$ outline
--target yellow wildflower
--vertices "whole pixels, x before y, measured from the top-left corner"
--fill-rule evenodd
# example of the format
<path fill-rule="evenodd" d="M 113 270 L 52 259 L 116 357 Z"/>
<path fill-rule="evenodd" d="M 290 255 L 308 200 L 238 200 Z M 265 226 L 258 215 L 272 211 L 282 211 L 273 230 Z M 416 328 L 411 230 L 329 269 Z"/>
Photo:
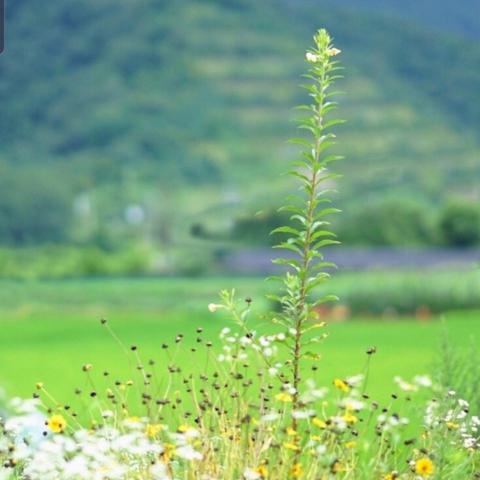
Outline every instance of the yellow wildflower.
<path fill-rule="evenodd" d="M 267 478 L 268 474 L 268 470 L 263 464 L 255 469 L 255 472 L 259 474 L 261 478 Z"/>
<path fill-rule="evenodd" d="M 162 459 L 164 463 L 168 463 L 171 459 L 175 452 L 175 445 L 170 443 L 166 443 L 163 445 L 164 449 L 164 450 L 162 454 Z"/>
<path fill-rule="evenodd" d="M 55 414 L 50 417 L 47 423 L 47 425 L 52 432 L 57 433 L 62 433 L 65 429 L 67 425 L 67 423 L 63 416 L 58 414 Z"/>
<path fill-rule="evenodd" d="M 434 471 L 434 465 L 432 461 L 427 457 L 425 457 L 418 459 L 415 463 L 415 472 L 421 476 L 424 477 L 430 476 Z"/>
<path fill-rule="evenodd" d="M 351 441 L 347 441 L 345 444 L 345 446 L 346 448 L 351 449 L 355 447 L 357 443 L 355 442 L 357 441 L 352 440 Z"/>
<path fill-rule="evenodd" d="M 398 473 L 396 472 L 392 472 L 385 475 L 383 480 L 396 480 L 398 477 Z"/>
<path fill-rule="evenodd" d="M 291 450 L 298 451 L 299 449 L 299 448 L 296 444 L 289 442 L 284 442 L 283 445 L 284 448 Z"/>
<path fill-rule="evenodd" d="M 293 478 L 300 478 L 303 474 L 303 468 L 301 464 L 299 463 L 297 463 L 292 466 L 290 473 Z"/>
<path fill-rule="evenodd" d="M 347 411 L 342 417 L 344 421 L 348 424 L 355 424 L 358 420 L 358 418 L 349 411 Z"/>
<path fill-rule="evenodd" d="M 183 424 L 184 425 L 180 425 L 177 429 L 179 433 L 185 433 L 193 428 L 187 425 Z"/>
<path fill-rule="evenodd" d="M 163 429 L 163 425 L 159 424 L 148 424 L 146 427 L 145 433 L 148 438 L 153 438 L 157 436 L 159 432 Z"/>
<path fill-rule="evenodd" d="M 459 427 L 459 425 L 453 422 L 449 421 L 445 423 L 447 424 L 446 425 L 448 429 L 453 430 L 458 429 Z"/>
<path fill-rule="evenodd" d="M 314 425 L 318 427 L 323 429 L 328 427 L 325 421 L 320 419 L 316 417 L 312 419 L 313 426 Z"/>
<path fill-rule="evenodd" d="M 293 399 L 291 395 L 287 393 L 283 392 L 279 393 L 274 397 L 278 400 L 285 403 L 288 403 L 292 402 Z"/>
<path fill-rule="evenodd" d="M 343 380 L 339 379 L 335 379 L 333 383 L 336 388 L 346 393 L 349 391 L 349 387 L 347 383 Z"/>
<path fill-rule="evenodd" d="M 294 436 L 299 434 L 293 429 L 294 428 L 288 427 L 286 431 L 289 436 Z"/>
<path fill-rule="evenodd" d="M 345 470 L 345 468 L 339 460 L 336 460 L 332 463 L 331 468 L 331 472 L 335 474 L 338 473 L 344 472 Z"/>

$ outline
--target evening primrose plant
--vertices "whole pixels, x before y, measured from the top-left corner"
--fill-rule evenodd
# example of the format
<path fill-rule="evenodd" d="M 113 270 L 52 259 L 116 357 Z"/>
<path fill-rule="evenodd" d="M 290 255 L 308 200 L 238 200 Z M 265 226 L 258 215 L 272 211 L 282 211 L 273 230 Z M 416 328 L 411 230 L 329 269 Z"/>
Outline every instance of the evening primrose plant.
<path fill-rule="evenodd" d="M 306 53 L 308 104 L 299 108 L 305 114 L 298 124 L 305 135 L 293 141 L 302 147 L 300 158 L 290 173 L 299 183 L 300 189 L 281 210 L 291 213 L 291 224 L 274 230 L 283 239 L 277 248 L 285 255 L 274 262 L 285 268 L 279 293 L 271 297 L 280 307 L 268 314 L 257 314 L 252 298 L 238 299 L 233 291 L 221 291 L 219 302 L 207 305 L 211 313 L 231 318 L 214 341 L 205 338 L 202 327 L 178 334 L 172 339 L 159 339 L 158 357 L 145 359 L 138 345 L 125 345 L 105 319 L 100 323 L 124 351 L 129 363 L 121 375 L 87 363 L 81 368 L 84 381 L 74 390 L 78 400 L 69 405 L 55 399 L 43 383 L 37 383 L 33 400 L 14 400 L 8 415 L 0 422 L 0 479 L 47 480 L 138 480 L 233 480 L 292 479 L 321 480 L 336 479 L 367 480 L 480 478 L 479 436 L 480 421 L 464 398 L 459 398 L 453 390 L 436 386 L 425 375 L 406 380 L 396 376 L 389 401 L 378 402 L 368 394 L 368 368 L 377 348 L 366 349 L 366 368 L 361 373 L 342 378 L 324 379 L 318 345 L 326 338 L 326 324 L 320 317 L 319 306 L 336 298 L 317 295 L 317 288 L 326 281 L 333 266 L 323 259 L 322 248 L 337 242 L 329 229 L 328 216 L 337 212 L 328 199 L 337 177 L 328 168 L 341 157 L 329 152 L 336 140 L 331 128 L 342 122 L 331 118 L 337 93 L 331 89 L 340 69 L 337 59 L 339 52 L 324 29 L 314 36 L 314 47 Z"/>

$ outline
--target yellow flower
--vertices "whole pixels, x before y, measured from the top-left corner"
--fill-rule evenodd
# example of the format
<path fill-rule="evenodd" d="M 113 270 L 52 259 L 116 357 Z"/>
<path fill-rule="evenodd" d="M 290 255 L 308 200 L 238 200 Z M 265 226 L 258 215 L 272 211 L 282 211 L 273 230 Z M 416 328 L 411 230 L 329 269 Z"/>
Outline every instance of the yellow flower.
<path fill-rule="evenodd" d="M 432 461 L 427 457 L 425 457 L 418 459 L 415 463 L 415 472 L 421 476 L 426 477 L 432 474 L 434 470 L 434 465 Z"/>
<path fill-rule="evenodd" d="M 175 452 L 175 445 L 168 443 L 163 444 L 164 450 L 162 454 L 162 459 L 164 463 L 168 463 L 174 454 Z"/>
<path fill-rule="evenodd" d="M 299 434 L 293 429 L 294 428 L 288 427 L 286 431 L 289 436 L 294 436 Z"/>
<path fill-rule="evenodd" d="M 358 418 L 350 412 L 348 410 L 342 417 L 344 421 L 348 424 L 355 424 L 358 420 Z"/>
<path fill-rule="evenodd" d="M 180 425 L 177 430 L 178 430 L 179 433 L 184 433 L 192 429 L 193 428 L 187 425 L 183 424 L 184 425 Z"/>
<path fill-rule="evenodd" d="M 292 402 L 293 399 L 291 395 L 287 393 L 282 392 L 280 393 L 279 393 L 274 397 L 278 400 L 285 403 L 289 403 Z"/>
<path fill-rule="evenodd" d="M 343 380 L 339 379 L 335 379 L 333 383 L 336 388 L 346 393 L 349 391 L 349 387 L 347 383 Z"/>
<path fill-rule="evenodd" d="M 345 445 L 346 448 L 351 449 L 355 447 L 356 445 L 356 441 L 351 440 L 351 441 L 346 442 Z"/>
<path fill-rule="evenodd" d="M 255 472 L 259 474 L 261 478 L 267 478 L 268 474 L 268 470 L 265 466 L 261 465 L 255 469 Z"/>
<path fill-rule="evenodd" d="M 314 425 L 318 427 L 323 429 L 328 427 L 325 421 L 320 419 L 316 417 L 312 419 L 313 426 Z"/>
<path fill-rule="evenodd" d="M 50 417 L 47 423 L 47 425 L 52 432 L 57 433 L 62 433 L 65 429 L 67 425 L 67 423 L 63 416 L 59 415 L 60 414 L 55 414 Z"/>
<path fill-rule="evenodd" d="M 303 474 L 303 468 L 301 464 L 299 463 L 297 463 L 292 466 L 290 473 L 293 478 L 300 478 Z"/>
<path fill-rule="evenodd" d="M 153 438 L 157 436 L 159 432 L 163 429 L 163 425 L 159 424 L 148 424 L 146 427 L 145 433 L 148 438 Z"/>
<path fill-rule="evenodd" d="M 396 480 L 398 477 L 398 473 L 396 472 L 393 472 L 389 473 L 384 476 L 384 480 Z"/>
<path fill-rule="evenodd" d="M 311 438 L 311 440 L 316 441 L 321 441 L 322 439 L 322 437 L 318 435 L 313 435 L 309 438 Z"/>
<path fill-rule="evenodd" d="M 446 425 L 448 429 L 453 430 L 458 429 L 459 427 L 459 425 L 453 422 L 448 421 L 447 423 L 446 421 Z"/>
<path fill-rule="evenodd" d="M 291 450 L 298 451 L 299 449 L 299 448 L 296 444 L 289 442 L 284 442 L 283 444 L 284 448 Z"/>
<path fill-rule="evenodd" d="M 335 460 L 331 466 L 331 472 L 335 474 L 338 473 L 344 472 L 345 470 L 345 468 L 339 460 Z"/>

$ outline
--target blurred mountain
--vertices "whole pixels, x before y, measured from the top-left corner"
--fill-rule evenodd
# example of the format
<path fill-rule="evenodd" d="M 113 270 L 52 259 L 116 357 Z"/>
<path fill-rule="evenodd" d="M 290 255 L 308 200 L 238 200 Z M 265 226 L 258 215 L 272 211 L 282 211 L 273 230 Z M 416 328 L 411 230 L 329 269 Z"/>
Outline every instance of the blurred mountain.
<path fill-rule="evenodd" d="M 131 206 L 140 205 L 165 238 L 164 224 L 178 222 L 178 230 L 186 233 L 192 223 L 205 222 L 217 228 L 227 225 L 233 214 L 267 206 L 291 187 L 288 179 L 280 176 L 297 151 L 284 141 L 295 134 L 292 107 L 306 99 L 298 84 L 305 67 L 303 56 L 315 29 L 326 25 L 342 50 L 346 73 L 340 89 L 347 91 L 340 114 L 349 121 L 339 132 L 342 152 L 349 158 L 338 167 L 345 176 L 341 186 L 340 204 L 353 211 L 361 204 L 403 197 L 433 206 L 455 194 L 479 199 L 480 56 L 478 15 L 473 15 L 476 0 L 451 3 L 446 1 L 344 0 L 333 3 L 309 0 L 161 0 L 153 1 L 139 0 L 53 0 L 49 2 L 21 0 L 7 3 L 6 52 L 0 56 L 0 167 L 10 172 L 23 171 L 21 189 L 41 170 L 43 178 L 67 188 L 72 203 L 88 194 L 97 224 L 114 225 L 128 221 L 123 213 Z"/>
<path fill-rule="evenodd" d="M 347 5 L 367 11 L 383 12 L 393 16 L 399 16 L 411 22 L 416 22 L 425 26 L 437 29 L 454 34 L 475 38 L 480 38 L 480 3 L 476 0 L 464 0 L 453 2 L 445 0 L 337 0 L 334 5 Z"/>

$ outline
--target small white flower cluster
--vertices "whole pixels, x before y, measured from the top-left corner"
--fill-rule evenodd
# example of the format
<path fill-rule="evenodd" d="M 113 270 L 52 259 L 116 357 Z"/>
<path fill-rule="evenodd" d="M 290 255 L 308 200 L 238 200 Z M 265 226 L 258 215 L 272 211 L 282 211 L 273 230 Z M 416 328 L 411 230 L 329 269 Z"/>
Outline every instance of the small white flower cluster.
<path fill-rule="evenodd" d="M 161 426 L 164 437 L 169 443 L 164 443 L 155 435 L 148 435 L 149 424 L 147 419 L 132 418 L 120 422 L 115 426 L 106 424 L 96 429 L 88 430 L 81 428 L 71 435 L 63 434 L 38 435 L 44 430 L 46 418 L 36 410 L 36 402 L 28 401 L 21 406 L 22 413 L 5 421 L 3 425 L 3 435 L 0 433 L 0 457 L 9 461 L 4 461 L 0 467 L 0 479 L 57 480 L 103 480 L 141 478 L 148 478 L 154 480 L 167 480 L 172 478 L 167 469 L 167 464 L 170 460 L 173 471 L 180 462 L 202 460 L 202 455 L 191 445 L 200 433 L 191 427 L 182 433 L 169 432 L 167 427 Z"/>
<path fill-rule="evenodd" d="M 448 410 L 442 409 L 443 405 L 437 401 L 430 402 L 427 406 L 424 421 L 425 425 L 430 428 L 446 427 L 452 433 L 454 437 L 451 441 L 452 445 L 460 445 L 469 450 L 480 448 L 480 418 L 476 415 L 470 415 L 470 407 L 469 402 L 461 398 L 457 398 L 457 393 L 453 390 L 449 390 L 447 393 Z"/>
<path fill-rule="evenodd" d="M 223 352 L 217 356 L 217 360 L 221 362 L 231 362 L 234 360 L 244 360 L 248 359 L 247 348 L 259 353 L 265 358 L 271 359 L 277 355 L 278 349 L 275 343 L 285 341 L 286 336 L 283 332 L 275 335 L 263 335 L 257 338 L 255 330 L 246 335 L 241 335 L 238 333 L 232 333 L 230 328 L 226 327 L 221 330 L 219 337 L 224 344 L 222 348 Z M 282 365 L 277 363 L 269 369 L 269 374 L 273 376 L 277 374 Z M 240 346 L 242 350 L 235 349 L 235 345 Z M 232 354 L 235 350 L 235 355 Z"/>

